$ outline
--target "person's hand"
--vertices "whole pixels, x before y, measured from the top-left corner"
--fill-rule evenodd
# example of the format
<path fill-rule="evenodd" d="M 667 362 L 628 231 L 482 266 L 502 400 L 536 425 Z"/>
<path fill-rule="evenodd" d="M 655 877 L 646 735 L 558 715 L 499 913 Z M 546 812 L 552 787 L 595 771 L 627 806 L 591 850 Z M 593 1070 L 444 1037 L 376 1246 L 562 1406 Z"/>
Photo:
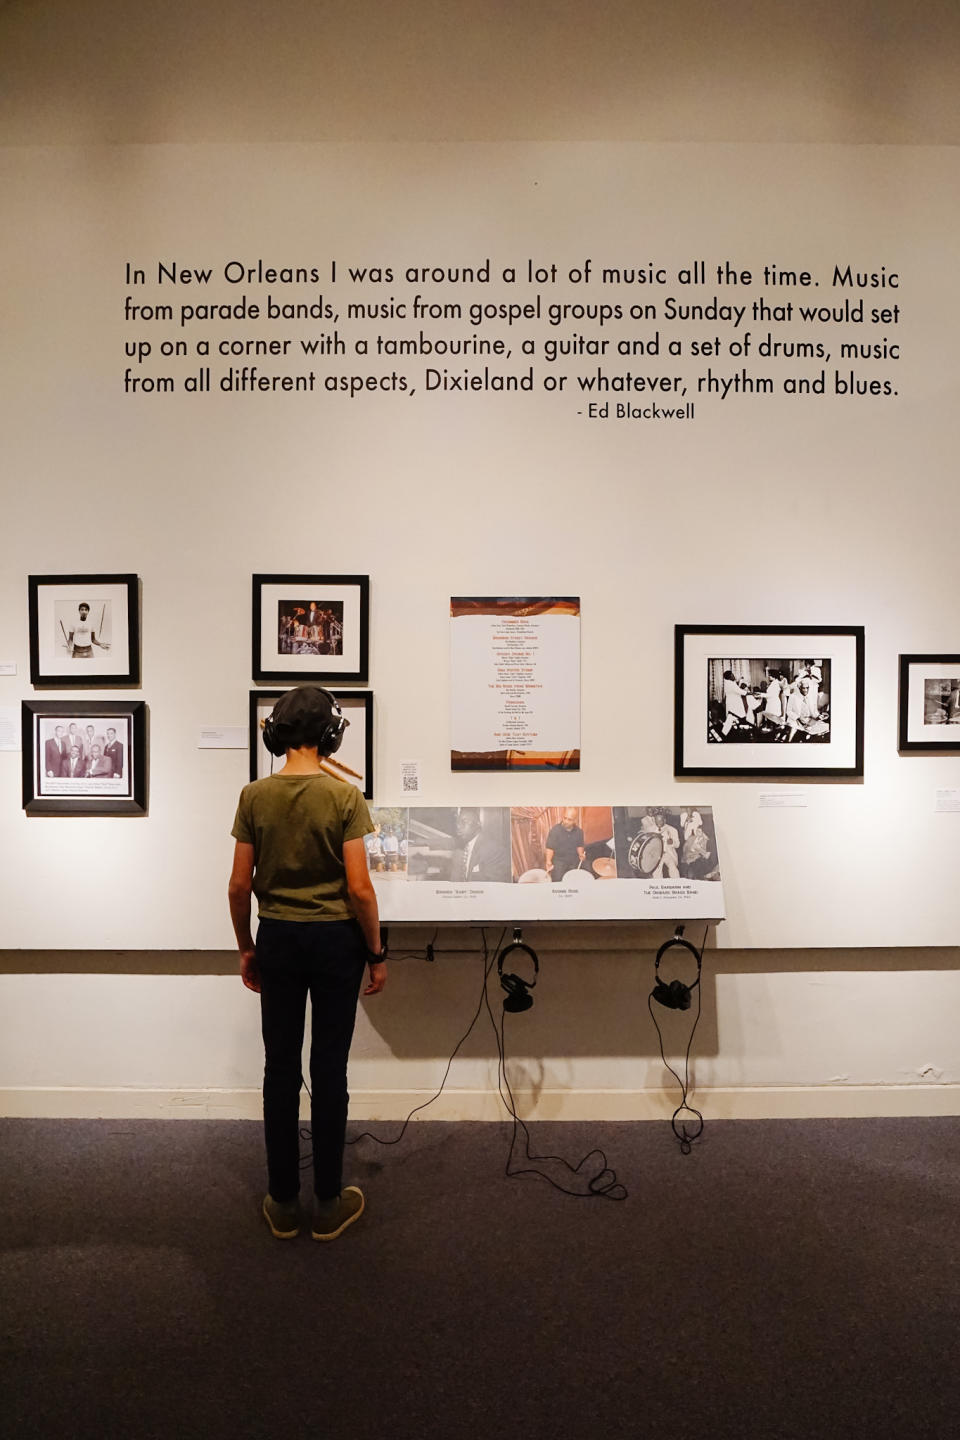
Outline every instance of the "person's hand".
<path fill-rule="evenodd" d="M 259 993 L 261 988 L 255 949 L 240 951 L 240 966 L 241 976 L 244 986 L 252 991 Z"/>
<path fill-rule="evenodd" d="M 382 991 L 387 981 L 387 966 L 385 961 L 372 959 L 368 962 L 369 976 L 369 982 L 362 992 L 366 996 L 376 994 Z"/>

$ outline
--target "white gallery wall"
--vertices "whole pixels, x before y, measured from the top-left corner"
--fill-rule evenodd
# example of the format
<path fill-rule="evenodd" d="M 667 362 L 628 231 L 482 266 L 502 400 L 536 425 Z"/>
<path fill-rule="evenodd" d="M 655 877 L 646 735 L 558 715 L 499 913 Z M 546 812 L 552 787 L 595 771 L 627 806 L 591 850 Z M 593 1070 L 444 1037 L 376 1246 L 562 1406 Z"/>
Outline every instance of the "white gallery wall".
<path fill-rule="evenodd" d="M 0 7 L 5 562 L 0 590 L 0 708 L 29 697 L 27 574 L 134 572 L 142 578 L 143 683 L 150 719 L 149 815 L 136 819 L 25 817 L 17 752 L 0 752 L 2 874 L 0 1095 L 8 1112 L 254 1113 L 259 1064 L 255 1005 L 227 970 L 231 940 L 224 896 L 235 797 L 248 775 L 246 751 L 198 749 L 201 727 L 245 725 L 251 680 L 249 579 L 253 573 L 369 573 L 376 803 L 401 804 L 400 761 L 420 759 L 424 804 L 699 803 L 715 807 L 728 917 L 713 936 L 696 1078 L 721 1113 L 862 1113 L 955 1108 L 959 819 L 937 795 L 960 787 L 960 756 L 897 756 L 897 655 L 956 652 L 960 589 L 950 545 L 957 528 L 958 113 L 950 82 L 960 36 L 948 7 L 825 7 L 790 17 L 777 6 L 625 6 L 335 6 L 201 6 L 189 22 L 104 2 L 84 9 L 44 3 Z M 798 781 L 800 805 L 766 806 L 783 781 L 673 779 L 673 628 L 676 623 L 863 625 L 867 636 L 863 781 Z M 579 594 L 582 612 L 582 771 L 565 776 L 449 772 L 448 604 L 451 594 Z M 544 979 L 529 1026 L 510 1040 L 531 1105 L 555 1114 L 661 1114 L 663 1073 L 646 1007 L 652 930 L 544 932 Z M 350 1083 L 368 1114 L 404 1113 L 408 1097 L 431 1089 L 475 1005 L 480 959 L 464 954 L 428 966 L 405 960 L 359 1027 Z M 468 1045 L 447 1113 L 490 1114 L 490 1035 Z M 499 353 L 437 356 L 436 345 L 502 341 Z M 249 358 L 220 351 L 265 340 L 286 353 Z M 238 371 L 254 362 L 271 388 L 239 389 Z M 458 930 L 449 945 L 471 951 L 480 937 Z M 207 368 L 209 391 L 187 386 Z"/>

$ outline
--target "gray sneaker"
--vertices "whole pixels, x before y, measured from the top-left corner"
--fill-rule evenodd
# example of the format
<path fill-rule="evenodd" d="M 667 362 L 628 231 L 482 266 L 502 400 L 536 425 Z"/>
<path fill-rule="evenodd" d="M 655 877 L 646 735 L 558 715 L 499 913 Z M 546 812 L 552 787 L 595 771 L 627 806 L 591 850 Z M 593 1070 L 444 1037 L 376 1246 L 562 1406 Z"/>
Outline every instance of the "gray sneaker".
<path fill-rule="evenodd" d="M 298 1235 L 300 1224 L 300 1209 L 298 1200 L 280 1203 L 267 1194 L 262 1202 L 262 1213 L 274 1237 L 280 1239 L 292 1239 Z"/>
<path fill-rule="evenodd" d="M 320 1202 L 314 1197 L 313 1205 L 312 1234 L 314 1240 L 329 1241 L 336 1238 L 361 1215 L 365 1207 L 364 1196 L 357 1186 L 348 1186 L 343 1189 L 339 1197 L 331 1201 Z"/>

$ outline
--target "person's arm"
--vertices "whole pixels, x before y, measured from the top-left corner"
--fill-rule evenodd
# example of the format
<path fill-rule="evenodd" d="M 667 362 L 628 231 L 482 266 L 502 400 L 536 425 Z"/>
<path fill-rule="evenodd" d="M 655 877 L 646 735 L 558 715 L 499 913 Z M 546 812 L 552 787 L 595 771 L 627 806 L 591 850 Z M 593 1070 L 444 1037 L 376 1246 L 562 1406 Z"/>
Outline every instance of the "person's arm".
<path fill-rule="evenodd" d="M 369 872 L 365 845 L 362 836 L 344 842 L 343 853 L 348 895 L 353 912 L 361 927 L 367 947 L 370 980 L 363 992 L 365 996 L 381 992 L 387 980 L 386 964 L 381 954 L 379 914 L 376 894 Z"/>
<path fill-rule="evenodd" d="M 544 867 L 548 874 L 553 870 L 554 856 L 555 851 L 546 846 L 545 851 L 545 863 Z"/>
<path fill-rule="evenodd" d="M 241 977 L 245 986 L 256 992 L 260 991 L 259 975 L 256 963 L 256 953 L 250 926 L 252 887 L 255 858 L 254 845 L 236 840 L 232 870 L 228 886 L 229 907 L 240 956 Z"/>

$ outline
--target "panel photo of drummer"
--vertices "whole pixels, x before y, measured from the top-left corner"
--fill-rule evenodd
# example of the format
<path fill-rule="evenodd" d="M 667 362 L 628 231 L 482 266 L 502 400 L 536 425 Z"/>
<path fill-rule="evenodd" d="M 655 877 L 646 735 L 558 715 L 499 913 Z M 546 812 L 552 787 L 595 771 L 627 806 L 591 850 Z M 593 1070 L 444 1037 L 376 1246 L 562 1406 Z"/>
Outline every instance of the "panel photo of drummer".
<path fill-rule="evenodd" d="M 664 806 L 638 806 L 634 807 L 613 807 L 614 831 L 618 878 L 650 881 L 673 880 L 720 880 L 715 831 L 711 806 L 679 810 Z"/>
<path fill-rule="evenodd" d="M 796 744 L 830 740 L 830 659 L 786 658 L 710 658 L 707 662 L 707 741 L 712 744 L 773 743 Z"/>
<path fill-rule="evenodd" d="M 277 648 L 280 655 L 339 656 L 343 655 L 343 601 L 281 599 L 278 603 L 277 634 Z"/>
<path fill-rule="evenodd" d="M 608 806 L 529 807 L 514 807 L 511 811 L 511 845 L 513 878 L 518 883 L 592 884 L 595 880 L 616 878 L 617 870 L 614 849 L 613 810 Z"/>

